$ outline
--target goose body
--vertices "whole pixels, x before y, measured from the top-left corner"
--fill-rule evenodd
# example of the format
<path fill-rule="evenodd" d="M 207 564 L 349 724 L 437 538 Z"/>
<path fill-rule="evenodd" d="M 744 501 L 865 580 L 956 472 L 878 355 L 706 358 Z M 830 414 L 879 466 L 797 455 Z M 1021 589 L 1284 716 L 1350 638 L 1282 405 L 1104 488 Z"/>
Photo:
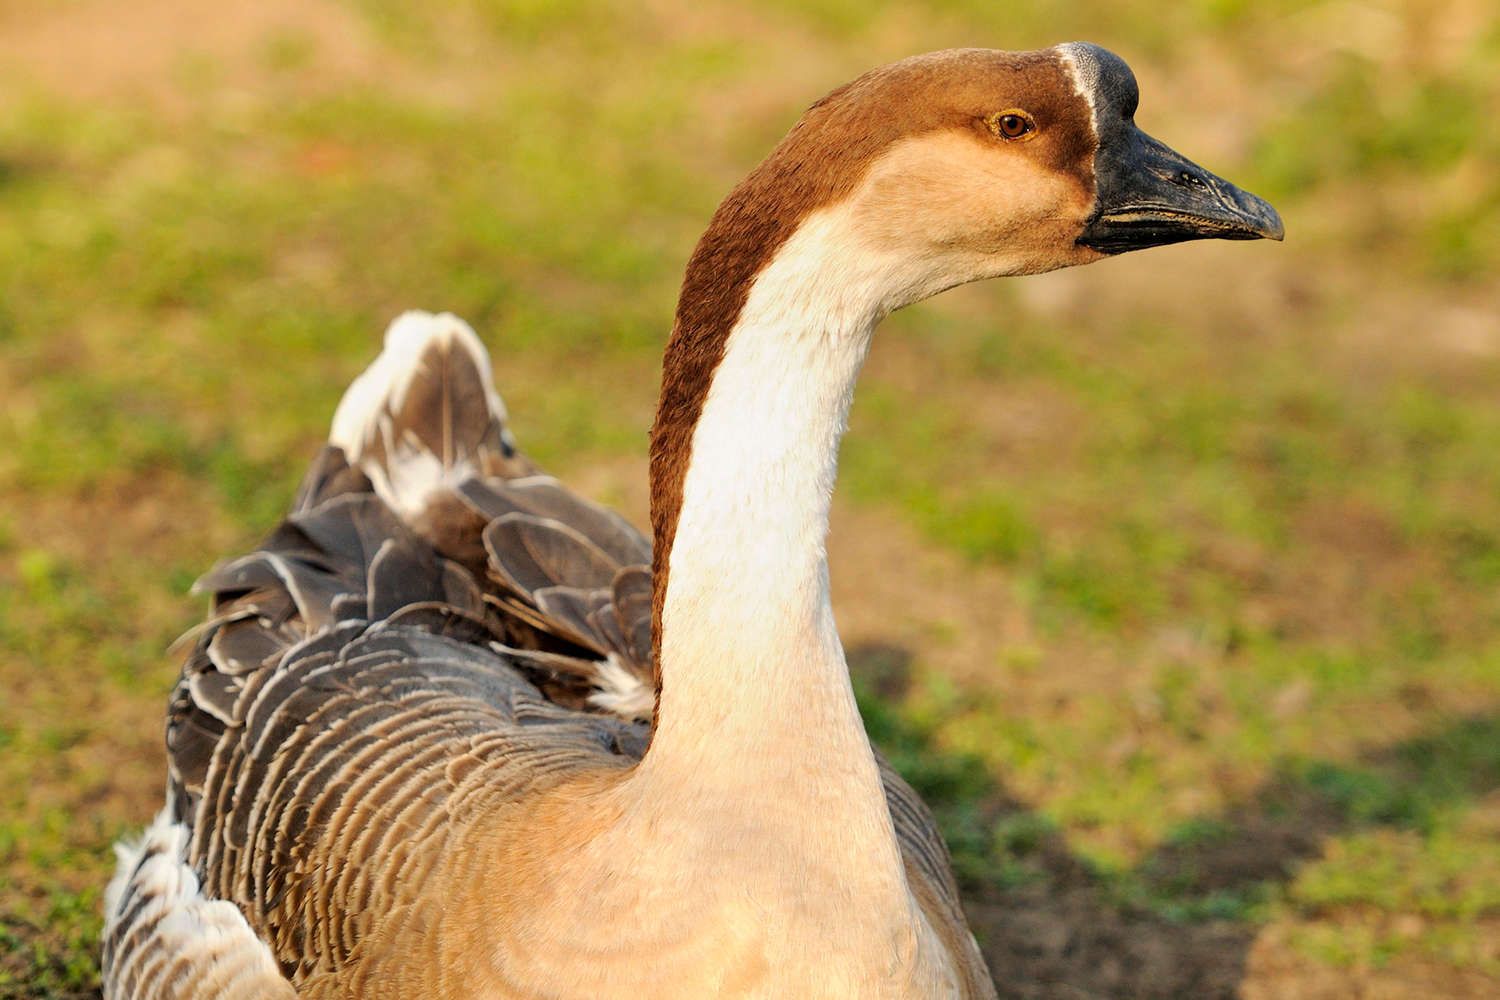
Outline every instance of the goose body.
<path fill-rule="evenodd" d="M 888 312 L 962 282 L 1084 263 L 1114 252 L 1189 238 L 1281 236 L 1275 212 L 1134 129 L 1135 82 L 1117 56 L 1079 43 L 1027 54 L 965 49 L 916 57 L 872 72 L 821 100 L 721 207 L 690 260 L 666 359 L 651 456 L 653 541 L 540 472 L 515 448 L 480 340 L 455 317 L 408 313 L 390 327 L 382 355 L 349 389 L 287 519 L 255 553 L 221 564 L 199 583 L 214 600 L 170 703 L 168 804 L 140 842 L 125 846 L 108 896 L 103 971 L 107 998 L 272 997 L 994 997 L 994 985 L 963 916 L 942 841 L 921 801 L 872 749 L 859 719 L 830 605 L 823 544 L 844 421 L 873 329 Z"/>

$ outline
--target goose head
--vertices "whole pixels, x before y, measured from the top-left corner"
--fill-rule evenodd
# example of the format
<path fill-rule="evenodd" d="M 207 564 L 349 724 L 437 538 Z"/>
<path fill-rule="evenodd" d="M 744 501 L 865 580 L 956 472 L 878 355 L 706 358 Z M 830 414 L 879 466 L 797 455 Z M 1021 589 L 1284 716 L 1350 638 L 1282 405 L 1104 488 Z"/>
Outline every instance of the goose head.
<path fill-rule="evenodd" d="M 720 233 L 752 230 L 775 241 L 821 208 L 838 208 L 844 259 L 880 269 L 885 309 L 897 308 L 952 286 L 989 277 L 1034 273 L 1089 262 L 1126 251 L 1201 238 L 1282 239 L 1282 224 L 1272 206 L 1198 166 L 1139 129 L 1134 122 L 1139 88 L 1124 60 L 1093 43 L 1070 43 L 1027 53 L 962 48 L 916 56 L 869 72 L 813 105 L 775 151 L 722 206 L 715 227 Z"/>
<path fill-rule="evenodd" d="M 703 458 L 743 454 L 745 415 L 773 411 L 766 388 L 782 390 L 787 455 L 809 440 L 828 452 L 812 463 L 831 471 L 855 377 L 874 329 L 887 313 L 962 283 L 1084 264 L 1130 250 L 1200 238 L 1282 239 L 1282 223 L 1270 205 L 1196 165 L 1135 127 L 1137 85 L 1123 59 L 1091 43 L 1070 43 L 1027 53 L 965 48 L 918 55 L 871 71 L 815 102 L 770 154 L 723 200 L 689 260 L 667 349 L 651 450 L 656 643 L 661 644 L 660 617 L 689 466 L 706 404 L 716 387 L 727 403 L 716 414 L 725 431 Z M 818 408 L 815 427 L 792 426 Z"/>

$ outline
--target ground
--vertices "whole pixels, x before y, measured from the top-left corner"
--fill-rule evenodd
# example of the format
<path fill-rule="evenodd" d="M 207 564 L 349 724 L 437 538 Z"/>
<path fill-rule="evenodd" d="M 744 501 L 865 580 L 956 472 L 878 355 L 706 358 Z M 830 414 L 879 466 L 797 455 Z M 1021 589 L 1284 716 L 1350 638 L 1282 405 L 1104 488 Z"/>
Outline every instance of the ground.
<path fill-rule="evenodd" d="M 1060 3 L 659 0 L 443 0 L 271 0 L 256 4 L 0 0 L 0 622 L 0 997 L 95 996 L 98 907 L 114 839 L 146 823 L 162 795 L 162 704 L 177 667 L 168 646 L 203 610 L 186 588 L 213 560 L 245 549 L 276 522 L 345 382 L 374 354 L 384 322 L 405 307 L 450 309 L 470 319 L 490 346 L 522 446 L 576 487 L 644 522 L 644 452 L 660 354 L 683 261 L 715 202 L 813 99 L 869 66 L 919 50 L 966 44 L 1021 48 L 1086 37 L 1123 53 L 1142 80 L 1142 127 L 1280 208 L 1288 242 L 1171 247 L 1073 271 L 964 289 L 894 316 L 879 332 L 852 417 L 830 544 L 836 607 L 871 732 L 934 806 L 951 845 L 973 923 L 1005 997 L 1459 998 L 1500 996 L 1500 132 L 1500 16 L 1487 1 Z"/>

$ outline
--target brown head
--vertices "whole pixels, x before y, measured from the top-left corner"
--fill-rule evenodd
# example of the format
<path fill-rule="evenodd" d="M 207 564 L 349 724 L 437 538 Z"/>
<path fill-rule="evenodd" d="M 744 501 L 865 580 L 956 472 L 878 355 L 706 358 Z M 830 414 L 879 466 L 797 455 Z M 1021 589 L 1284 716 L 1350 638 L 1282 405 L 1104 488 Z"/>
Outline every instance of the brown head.
<path fill-rule="evenodd" d="M 1037 272 L 1096 260 L 1108 254 L 1194 238 L 1282 238 L 1281 222 L 1269 205 L 1210 174 L 1134 127 L 1138 93 L 1134 76 L 1120 57 L 1089 43 L 1070 43 L 1044 50 L 1016 53 L 979 49 L 951 50 L 916 56 L 871 71 L 815 103 L 773 152 L 724 200 L 689 264 L 678 315 L 679 325 L 722 322 L 725 300 L 746 284 L 808 214 L 849 199 L 871 251 L 888 251 L 926 260 L 952 284 L 983 277 Z"/>
<path fill-rule="evenodd" d="M 1089 43 L 1071 43 L 1044 50 L 1017 53 L 965 48 L 916 56 L 870 72 L 815 103 L 772 153 L 723 201 L 690 260 L 665 361 L 662 392 L 651 448 L 656 607 L 659 618 L 693 431 L 715 369 L 756 278 L 798 229 L 825 210 L 841 212 L 842 251 L 853 266 L 874 258 L 888 263 L 889 286 L 877 290 L 880 314 L 961 283 L 997 276 L 1033 273 L 1089 262 L 1114 253 L 1197 238 L 1282 238 L 1281 221 L 1267 203 L 1210 174 L 1135 128 L 1136 80 L 1120 57 Z"/>

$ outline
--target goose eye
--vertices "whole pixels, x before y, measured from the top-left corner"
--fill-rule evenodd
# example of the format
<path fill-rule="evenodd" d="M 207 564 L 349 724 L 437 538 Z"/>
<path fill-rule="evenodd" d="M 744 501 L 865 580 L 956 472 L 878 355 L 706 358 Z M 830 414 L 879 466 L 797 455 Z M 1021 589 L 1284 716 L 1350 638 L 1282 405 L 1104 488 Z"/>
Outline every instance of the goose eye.
<path fill-rule="evenodd" d="M 990 118 L 989 123 L 992 132 L 1001 137 L 1008 140 L 1018 140 L 1035 132 L 1035 124 L 1029 114 L 1015 109 L 996 114 Z"/>

